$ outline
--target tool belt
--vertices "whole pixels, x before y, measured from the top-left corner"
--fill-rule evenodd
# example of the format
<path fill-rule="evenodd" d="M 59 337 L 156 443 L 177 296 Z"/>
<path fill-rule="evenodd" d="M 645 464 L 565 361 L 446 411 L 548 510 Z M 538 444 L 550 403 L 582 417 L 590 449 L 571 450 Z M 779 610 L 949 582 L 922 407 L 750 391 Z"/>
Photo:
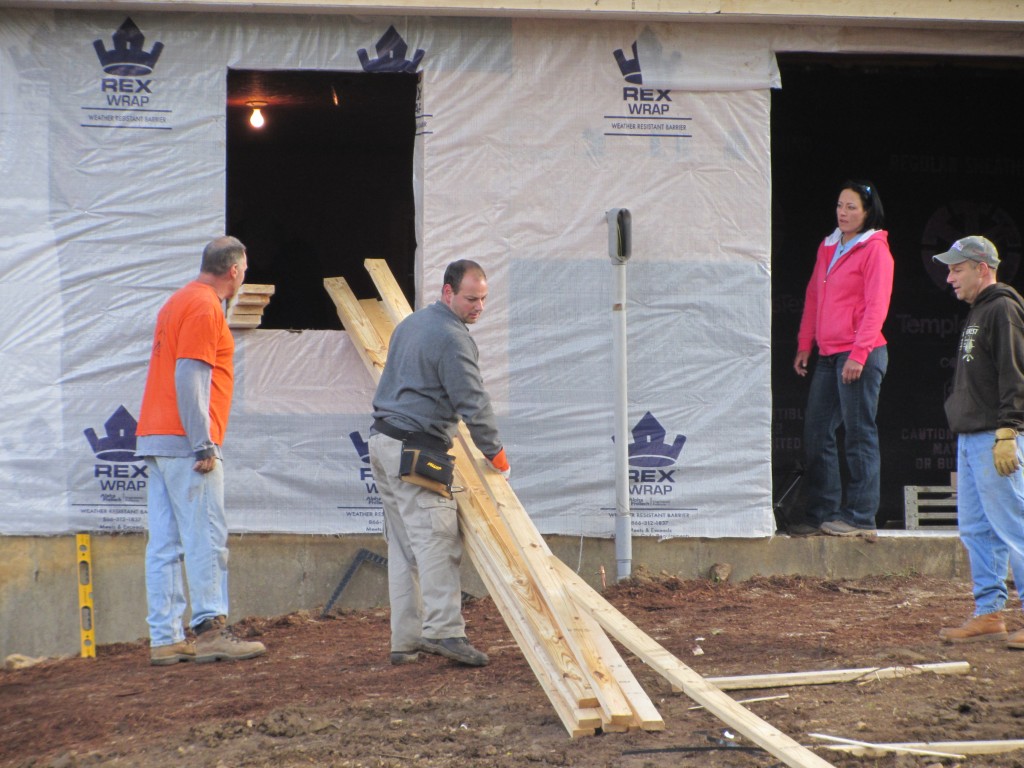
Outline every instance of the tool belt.
<path fill-rule="evenodd" d="M 446 441 L 427 433 L 402 430 L 378 418 L 373 425 L 374 430 L 402 442 L 402 448 L 399 471 L 400 480 L 425 488 L 449 499 L 453 498 L 451 486 L 454 474 L 455 458 L 447 453 L 450 446 Z"/>
<path fill-rule="evenodd" d="M 401 480 L 428 489 L 448 499 L 452 498 L 452 483 L 455 466 L 455 458 L 449 454 L 428 449 L 403 444 L 399 472 Z"/>

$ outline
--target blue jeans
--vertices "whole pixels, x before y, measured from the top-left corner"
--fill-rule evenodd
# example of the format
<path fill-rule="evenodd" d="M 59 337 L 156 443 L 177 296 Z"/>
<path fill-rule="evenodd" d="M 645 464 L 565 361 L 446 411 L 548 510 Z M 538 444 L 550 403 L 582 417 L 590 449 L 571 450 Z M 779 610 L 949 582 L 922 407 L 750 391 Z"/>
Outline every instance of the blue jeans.
<path fill-rule="evenodd" d="M 202 474 L 193 471 L 194 458 L 160 457 L 148 456 L 146 460 L 149 475 L 148 494 L 148 538 L 146 552 L 146 580 L 150 642 L 152 647 L 172 644 L 184 639 L 183 617 L 187 606 L 184 593 L 183 560 L 187 573 L 192 627 L 208 618 L 228 614 L 228 571 L 227 526 L 225 517 L 222 462 L 218 460 L 210 473 Z"/>
<path fill-rule="evenodd" d="M 1020 471 L 1009 477 L 1000 477 L 995 468 L 993 458 L 994 430 L 960 435 L 958 441 L 957 509 L 960 537 L 969 555 L 976 615 L 982 615 L 1001 610 L 1007 601 L 1007 568 L 1010 563 L 1016 579 L 1024 579 L 1024 472 Z M 1021 455 L 1022 437 L 1017 437 L 1018 455 Z"/>
<path fill-rule="evenodd" d="M 887 369 L 888 357 L 886 345 L 871 350 L 858 381 L 847 384 L 842 383 L 842 369 L 850 353 L 818 357 L 811 380 L 804 426 L 806 520 L 817 527 L 828 521 L 841 520 L 861 529 L 874 529 L 880 494 L 880 458 L 876 416 L 881 383 Z M 842 484 L 836 432 L 841 423 L 845 431 L 845 456 L 848 475 L 845 493 Z"/>

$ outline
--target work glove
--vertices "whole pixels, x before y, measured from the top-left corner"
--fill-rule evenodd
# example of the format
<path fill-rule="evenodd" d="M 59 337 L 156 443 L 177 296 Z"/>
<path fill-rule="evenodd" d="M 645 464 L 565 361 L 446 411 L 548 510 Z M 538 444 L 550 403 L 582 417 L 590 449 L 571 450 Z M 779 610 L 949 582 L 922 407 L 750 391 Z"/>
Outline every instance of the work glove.
<path fill-rule="evenodd" d="M 493 457 L 489 458 L 489 462 L 495 470 L 501 473 L 504 478 L 508 479 L 510 475 L 510 467 L 504 448 L 503 448 Z"/>
<path fill-rule="evenodd" d="M 1019 471 L 1021 467 L 1020 460 L 1018 456 L 1016 439 L 1017 435 L 1016 430 L 1012 428 L 998 428 L 995 434 L 995 442 L 992 450 L 995 467 L 1000 476 L 1007 477 Z"/>

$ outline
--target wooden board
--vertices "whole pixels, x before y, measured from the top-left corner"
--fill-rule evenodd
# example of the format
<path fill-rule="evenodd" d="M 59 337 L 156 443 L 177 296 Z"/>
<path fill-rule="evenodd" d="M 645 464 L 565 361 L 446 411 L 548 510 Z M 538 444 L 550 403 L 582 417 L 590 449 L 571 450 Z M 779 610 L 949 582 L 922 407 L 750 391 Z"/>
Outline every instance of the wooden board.
<path fill-rule="evenodd" d="M 471 559 L 541 684 L 570 734 L 574 737 L 591 733 L 602 724 L 601 714 L 593 709 L 596 699 L 586 686 L 578 667 L 568 652 L 551 650 L 563 640 L 528 577 L 519 567 L 506 542 L 503 548 L 501 539 L 488 530 L 487 516 L 480 513 L 464 516 L 469 494 L 459 494 L 463 535 Z M 379 380 L 386 354 L 386 342 L 382 335 L 389 339 L 393 326 L 390 318 L 378 319 L 376 329 L 365 315 L 365 304 L 355 299 L 345 281 L 339 277 L 323 281 L 336 305 L 339 315 L 357 349 L 362 349 L 364 360 L 375 380 Z M 456 484 L 464 487 L 471 482 L 460 473 L 456 474 Z M 460 466 L 468 466 L 469 460 L 463 457 Z M 392 307 L 400 307 L 400 302 L 393 302 Z"/>
<path fill-rule="evenodd" d="M 479 454 L 464 425 L 460 425 L 453 452 L 457 460 L 456 481 L 463 489 L 456 497 L 466 550 L 566 728 L 572 736 L 586 735 L 600 722 L 605 731 L 623 731 L 638 727 L 661 729 L 665 725 L 608 638 L 605 631 L 730 726 L 794 768 L 827 768 L 830 764 L 763 721 L 679 661 L 617 611 L 552 554 L 505 479 Z M 355 299 L 344 280 L 329 277 L 324 283 L 346 328 L 374 378 L 378 380 L 386 359 L 391 327 L 413 311 L 382 260 L 365 261 L 382 299 L 381 305 L 390 323 L 368 318 L 369 304 Z M 582 706 L 579 691 L 593 690 L 601 708 Z M 582 672 L 579 680 L 561 673 L 574 667 Z"/>
<path fill-rule="evenodd" d="M 268 284 L 261 284 L 243 283 L 239 290 L 239 294 L 271 296 L 275 294 L 276 289 L 274 285 Z"/>
<path fill-rule="evenodd" d="M 961 675 L 970 673 L 970 664 L 965 661 L 889 667 L 874 667 L 847 669 L 725 677 L 711 677 L 706 679 L 723 690 L 740 690 L 785 687 L 792 686 L 828 684 L 847 682 L 900 678 L 926 673 L 946 675 Z"/>
<path fill-rule="evenodd" d="M 797 768 L 826 768 L 830 764 L 788 736 L 755 715 L 680 661 L 609 604 L 580 577 L 557 558 L 552 557 L 552 564 L 560 571 L 573 598 L 598 621 L 606 631 L 671 683 L 679 686 L 683 692 L 732 728 L 790 766 Z"/>
<path fill-rule="evenodd" d="M 340 319 L 352 338 L 354 346 L 376 381 L 383 371 L 387 353 L 387 346 L 371 323 L 343 277 L 324 278 L 324 287 L 334 302 Z"/>
<path fill-rule="evenodd" d="M 226 310 L 226 316 L 230 329 L 249 329 L 258 327 L 261 323 L 263 313 L 270 300 L 271 295 L 275 292 L 275 286 L 262 284 L 246 284 L 241 285 L 237 293 L 228 303 Z"/>

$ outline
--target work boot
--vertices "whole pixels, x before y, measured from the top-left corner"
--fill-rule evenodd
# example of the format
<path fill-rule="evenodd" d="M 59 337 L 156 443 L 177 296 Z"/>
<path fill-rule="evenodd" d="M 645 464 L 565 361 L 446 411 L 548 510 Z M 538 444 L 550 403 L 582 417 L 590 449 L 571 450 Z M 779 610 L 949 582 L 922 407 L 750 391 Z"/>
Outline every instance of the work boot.
<path fill-rule="evenodd" d="M 943 628 L 940 632 L 940 638 L 949 643 L 963 643 L 990 640 L 999 640 L 1007 638 L 1007 631 L 1004 621 L 999 612 L 990 613 L 973 617 L 959 627 L 953 628 Z M 1024 641 L 1024 633 L 1019 632 L 1014 635 L 1022 635 L 1021 640 Z"/>
<path fill-rule="evenodd" d="M 392 651 L 390 654 L 390 663 L 395 666 L 413 663 L 419 661 L 419 653 L 416 651 Z"/>
<path fill-rule="evenodd" d="M 1019 630 L 1009 635 L 1007 639 L 1007 647 L 1011 649 L 1024 650 L 1024 630 Z"/>
<path fill-rule="evenodd" d="M 471 666 L 486 666 L 489 662 L 487 655 L 474 648 L 465 637 L 438 639 L 420 638 L 419 649 L 425 652 L 441 655 L 452 660 Z"/>
<path fill-rule="evenodd" d="M 195 643 L 195 662 L 202 663 L 223 660 L 244 660 L 262 655 L 266 650 L 265 646 L 257 641 L 245 641 L 235 636 L 227 626 L 225 616 L 219 616 L 203 621 L 193 629 L 197 637 Z"/>
<path fill-rule="evenodd" d="M 150 661 L 151 665 L 171 665 L 180 662 L 186 662 L 195 660 L 196 653 L 194 643 L 186 639 L 172 644 L 158 646 L 150 648 Z"/>
<path fill-rule="evenodd" d="M 877 539 L 877 531 L 873 529 L 868 529 L 858 528 L 842 520 L 824 522 L 821 526 L 821 531 L 830 536 L 849 537 L 861 537 L 869 539 Z"/>

